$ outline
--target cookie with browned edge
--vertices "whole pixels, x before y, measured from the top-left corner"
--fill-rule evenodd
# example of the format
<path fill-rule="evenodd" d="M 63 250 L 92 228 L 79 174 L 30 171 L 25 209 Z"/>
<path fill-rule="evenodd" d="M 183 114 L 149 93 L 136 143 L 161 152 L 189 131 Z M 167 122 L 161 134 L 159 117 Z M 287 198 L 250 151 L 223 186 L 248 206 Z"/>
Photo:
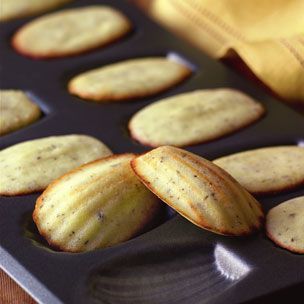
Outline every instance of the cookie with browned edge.
<path fill-rule="evenodd" d="M 190 221 L 201 228 L 209 230 L 218 234 L 237 236 L 248 235 L 253 233 L 262 227 L 263 219 L 263 212 L 259 203 L 235 180 L 226 172 L 209 161 L 196 155 L 181 149 L 169 146 L 163 146 L 153 150 L 134 159 L 131 163 L 134 171 L 146 186 L 166 203 Z"/>
<path fill-rule="evenodd" d="M 191 70 L 183 64 L 164 57 L 147 57 L 142 58 L 127 60 L 108 65 L 86 72 L 74 77 L 68 84 L 68 89 L 70 93 L 78 96 L 84 99 L 99 102 L 119 101 L 150 96 L 166 90 L 181 82 L 191 74 Z"/>
<path fill-rule="evenodd" d="M 73 1 L 71 0 L 1 0 L 1 8 L 0 21 L 8 21 L 14 19 L 20 18 L 37 14 L 56 8 L 64 4 Z"/>
<path fill-rule="evenodd" d="M 180 147 L 213 140 L 236 131 L 258 120 L 264 113 L 264 109 L 261 104 L 242 92 L 233 89 L 223 88 L 215 89 L 198 90 L 169 97 L 156 102 L 149 105 L 137 112 L 131 119 L 129 123 L 129 128 L 132 138 L 145 145 L 155 147 L 165 145 L 171 145 Z"/>
<path fill-rule="evenodd" d="M 52 183 L 37 200 L 33 217 L 40 233 L 44 236 L 51 246 L 64 251 L 75 252 L 81 252 L 116 245 L 137 235 L 156 215 L 160 209 L 161 203 L 140 181 L 131 169 L 130 162 L 136 155 L 130 154 L 111 156 L 80 167 L 73 171 L 68 173 Z"/>
<path fill-rule="evenodd" d="M 27 56 L 38 59 L 60 57 L 74 55 L 88 51 L 92 49 L 106 45 L 126 35 L 131 30 L 131 23 L 124 15 L 115 9 L 108 6 L 96 5 L 63 10 L 43 16 L 32 21 L 24 25 L 17 31 L 13 37 L 12 43 L 15 49 L 20 53 Z"/>
<path fill-rule="evenodd" d="M 214 163 L 228 172 L 244 187 L 250 192 L 254 194 L 265 194 L 276 193 L 291 189 L 304 184 L 304 148 L 297 146 L 273 146 L 246 151 L 222 157 L 214 160 Z"/>
<path fill-rule="evenodd" d="M 297 253 L 304 254 L 304 195 L 284 202 L 271 209 L 268 213 L 266 217 L 266 232 L 269 238 L 275 243 L 279 246 L 293 252 Z"/>
<path fill-rule="evenodd" d="M 37 104 L 34 103 L 23 91 L 17 90 L 0 90 L 0 135 L 4 135 L 24 127 L 38 120 L 41 115 L 41 111 Z"/>
<path fill-rule="evenodd" d="M 9 196 L 26 194 L 44 190 L 50 182 L 71 170 L 81 165 L 97 159 L 105 157 L 112 154 L 108 147 L 96 138 L 84 135 L 63 135 L 61 136 L 53 136 L 27 141 L 17 144 L 0 151 L 0 170 L 1 174 L 0 195 L 5 195 Z"/>

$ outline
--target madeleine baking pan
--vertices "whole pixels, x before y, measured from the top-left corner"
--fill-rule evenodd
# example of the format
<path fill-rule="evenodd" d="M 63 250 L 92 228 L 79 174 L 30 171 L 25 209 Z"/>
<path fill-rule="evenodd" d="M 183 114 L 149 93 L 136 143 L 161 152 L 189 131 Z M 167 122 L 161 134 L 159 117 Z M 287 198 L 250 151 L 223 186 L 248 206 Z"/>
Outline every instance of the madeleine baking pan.
<path fill-rule="evenodd" d="M 38 194 L 13 197 L 1 197 L 0 208 L 0 266 L 40 303 L 116 303 L 230 303 L 259 302 L 266 299 L 269 304 L 275 297 L 299 293 L 304 283 L 304 257 L 279 248 L 266 237 L 263 231 L 248 238 L 225 237 L 200 229 L 170 210 L 161 223 L 151 230 L 129 241 L 113 247 L 80 254 L 73 254 L 53 251 L 40 237 L 30 216 Z M 74 57 L 49 60 L 33 60 L 17 54 L 10 45 L 11 36 L 20 26 L 34 18 L 26 18 L 1 24 L 0 55 L 1 89 L 21 89 L 27 91 L 43 110 L 44 116 L 37 122 L 23 129 L 2 137 L 0 141 L 0 149 L 26 140 L 53 135 L 77 133 L 91 135 L 103 141 L 116 153 L 133 152 L 140 153 L 150 149 L 132 141 L 127 130 L 127 123 L 132 114 L 148 104 L 161 98 L 196 89 L 224 87 L 239 89 L 257 99 L 265 106 L 267 113 L 260 121 L 233 134 L 208 143 L 185 148 L 209 159 L 248 149 L 274 145 L 304 144 L 304 117 L 287 107 L 221 64 L 209 58 L 156 25 L 134 6 L 126 1 L 77 0 L 65 7 L 75 7 L 93 4 L 106 4 L 117 8 L 129 17 L 134 26 L 133 31 L 124 38 L 106 47 Z M 84 101 L 68 93 L 66 86 L 71 77 L 85 70 L 126 59 L 146 56 L 167 56 L 175 60 L 181 60 L 191 67 L 193 75 L 181 84 L 157 96 L 122 103 L 99 104 Z M 291 192 L 259 198 L 265 212 L 282 201 L 304 194 L 303 186 Z"/>

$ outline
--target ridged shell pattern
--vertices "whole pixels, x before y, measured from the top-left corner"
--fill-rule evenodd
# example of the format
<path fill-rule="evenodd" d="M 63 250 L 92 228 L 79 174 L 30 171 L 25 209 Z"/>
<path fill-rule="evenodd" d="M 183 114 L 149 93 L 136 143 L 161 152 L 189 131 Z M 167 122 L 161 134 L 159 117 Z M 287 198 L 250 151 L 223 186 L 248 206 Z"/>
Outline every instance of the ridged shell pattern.
<path fill-rule="evenodd" d="M 246 235 L 251 233 L 260 228 L 263 216 L 263 213 L 259 203 L 227 173 L 209 161 L 184 150 L 169 146 L 164 146 L 153 150 L 137 158 L 132 162 L 132 166 L 136 173 L 147 186 L 166 203 L 172 207 L 178 212 L 196 225 L 220 234 L 233 235 Z"/>
<path fill-rule="evenodd" d="M 62 250 L 74 252 L 86 251 L 98 248 L 111 246 L 129 239 L 135 235 L 154 217 L 160 206 L 159 200 L 141 183 L 131 169 L 130 161 L 134 158 L 134 154 L 124 154 L 109 157 L 83 166 L 65 175 L 50 185 L 42 195 L 38 198 L 33 216 L 35 222 L 40 232 L 48 241 L 52 245 Z"/>

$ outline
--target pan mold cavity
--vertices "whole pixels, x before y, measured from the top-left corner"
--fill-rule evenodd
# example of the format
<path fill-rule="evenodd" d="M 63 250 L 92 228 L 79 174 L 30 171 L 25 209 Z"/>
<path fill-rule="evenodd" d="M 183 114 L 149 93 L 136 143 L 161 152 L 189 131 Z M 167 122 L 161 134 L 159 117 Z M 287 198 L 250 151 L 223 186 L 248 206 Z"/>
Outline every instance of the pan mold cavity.
<path fill-rule="evenodd" d="M 134 254 L 126 253 L 115 261 L 112 261 L 96 270 L 88 279 L 88 295 L 98 303 L 135 304 L 143 303 L 148 304 L 152 303 L 167 304 L 187 303 L 190 298 L 192 303 L 208 303 L 213 299 L 217 297 L 232 286 L 243 276 L 248 272 L 249 268 L 235 256 L 229 255 L 223 247 L 217 246 L 215 247 L 209 243 L 195 245 L 187 243 L 174 246 L 167 246 L 161 242 L 152 246 L 148 244 L 144 248 L 142 252 Z"/>
<path fill-rule="evenodd" d="M 237 256 L 233 253 L 218 243 L 215 247 L 214 252 L 215 263 L 216 267 L 220 273 L 228 279 L 234 281 L 238 280 L 246 276 L 250 271 L 251 270 L 249 266 Z"/>

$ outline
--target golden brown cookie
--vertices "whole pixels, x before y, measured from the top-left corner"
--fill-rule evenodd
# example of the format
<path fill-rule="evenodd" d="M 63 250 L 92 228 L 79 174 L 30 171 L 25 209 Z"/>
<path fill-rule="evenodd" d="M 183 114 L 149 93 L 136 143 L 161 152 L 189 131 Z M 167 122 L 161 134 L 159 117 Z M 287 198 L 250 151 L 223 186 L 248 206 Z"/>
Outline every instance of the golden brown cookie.
<path fill-rule="evenodd" d="M 149 57 L 123 61 L 98 68 L 81 74 L 75 77 L 70 81 L 68 86 L 69 92 L 84 99 L 100 102 L 126 100 L 136 98 L 141 98 L 153 95 L 168 89 L 179 83 L 191 74 L 191 70 L 183 64 L 161 57 Z"/>
<path fill-rule="evenodd" d="M 120 12 L 108 6 L 97 5 L 95 6 L 89 6 L 64 10 L 40 17 L 30 22 L 19 29 L 13 37 L 12 43 L 15 49 L 21 54 L 38 59 L 68 56 L 85 52 L 95 48 L 103 46 L 120 38 L 130 31 L 131 25 L 128 19 Z"/>
<path fill-rule="evenodd" d="M 250 192 L 254 194 L 266 194 L 280 192 L 294 188 L 304 183 L 304 148 L 296 146 L 276 146 L 251 150 L 230 155 L 214 160 L 214 163 L 228 172 L 244 187 Z"/>
<path fill-rule="evenodd" d="M 33 15 L 41 13 L 58 7 L 64 4 L 73 1 L 71 0 L 1 0 L 1 8 L 0 21 L 6 21 Z"/>
<path fill-rule="evenodd" d="M 17 144 L 0 151 L 0 170 L 1 174 L 0 195 L 5 195 L 9 196 L 26 194 L 44 190 L 50 182 L 71 170 L 81 165 L 89 162 L 112 154 L 110 150 L 100 141 L 92 137 L 84 135 L 65 135 L 63 136 L 52 136 L 28 141 Z"/>
<path fill-rule="evenodd" d="M 145 145 L 155 147 L 165 145 L 171 145 L 180 147 L 213 140 L 238 130 L 254 122 L 263 115 L 264 109 L 262 105 L 243 93 L 234 89 L 221 88 L 223 89 L 203 90 L 198 90 L 169 97 L 151 104 L 142 109 L 133 116 L 129 123 L 129 127 L 131 135 L 134 139 Z"/>
<path fill-rule="evenodd" d="M 50 245 L 64 251 L 79 252 L 112 246 L 132 238 L 142 230 L 155 216 L 159 210 L 161 203 L 139 180 L 131 169 L 130 162 L 134 157 L 133 153 L 111 156 L 80 167 L 73 171 L 68 173 L 52 183 L 38 199 L 33 214 L 33 218 L 41 234 L 46 238 Z"/>
<path fill-rule="evenodd" d="M 154 193 L 166 203 L 194 224 L 200 227 L 219 234 L 228 235 L 249 235 L 261 228 L 263 219 L 263 212 L 259 203 L 227 173 L 209 161 L 191 153 L 181 149 L 169 146 L 162 146 L 134 159 L 131 163 L 133 169 L 144 184 Z"/>
<path fill-rule="evenodd" d="M 279 246 L 293 252 L 298 253 L 304 254 L 304 196 L 289 200 L 278 205 L 270 210 L 267 215 L 266 220 L 266 231 L 269 238 L 275 243 Z"/>

